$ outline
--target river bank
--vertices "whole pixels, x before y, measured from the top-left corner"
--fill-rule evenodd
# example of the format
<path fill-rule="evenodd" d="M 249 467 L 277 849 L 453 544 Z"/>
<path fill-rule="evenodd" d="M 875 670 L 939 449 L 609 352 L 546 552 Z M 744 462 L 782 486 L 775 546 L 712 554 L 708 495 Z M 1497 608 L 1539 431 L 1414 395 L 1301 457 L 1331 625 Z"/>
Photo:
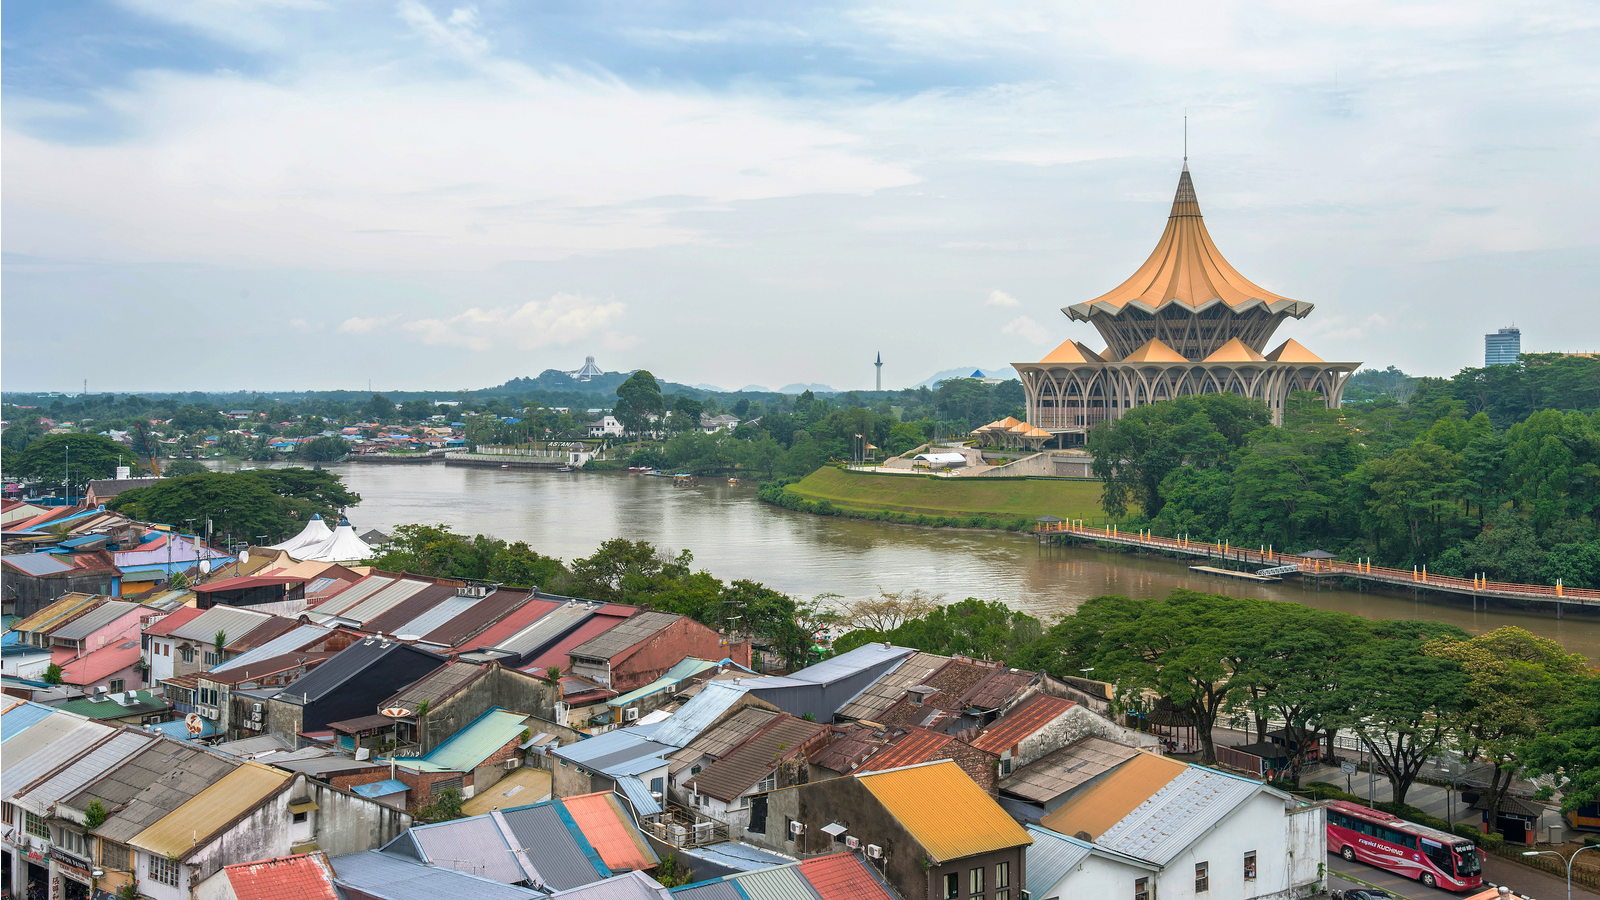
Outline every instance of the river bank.
<path fill-rule="evenodd" d="M 995 477 L 944 477 L 932 475 L 887 475 L 828 466 L 782 488 L 786 495 L 816 504 L 827 503 L 839 509 L 858 514 L 892 514 L 962 520 L 986 520 L 1005 524 L 989 525 L 975 521 L 970 527 L 1012 527 L 1016 522 L 1029 523 L 1042 516 L 1099 522 L 1106 518 L 1099 502 L 1101 486 L 1099 481 Z M 796 508 L 776 497 L 771 498 L 780 505 Z"/>
<path fill-rule="evenodd" d="M 614 473 L 563 473 L 434 466 L 364 466 L 345 463 L 330 465 L 363 500 L 348 512 L 358 531 L 410 523 L 446 524 L 458 532 L 526 542 L 538 552 L 568 560 L 592 554 L 602 542 L 617 537 L 648 541 L 665 550 L 691 549 L 696 565 L 726 580 L 748 578 L 802 598 L 831 593 L 852 600 L 915 587 L 956 601 L 969 596 L 998 601 L 1048 621 L 1072 612 L 1085 600 L 1098 595 L 1160 596 L 1179 588 L 1303 603 L 1373 618 L 1417 618 L 1450 622 L 1474 634 L 1514 624 L 1600 662 L 1600 620 L 1570 613 L 1562 620 L 1538 612 L 1499 608 L 1477 609 L 1438 595 L 1346 590 L 1288 580 L 1273 584 L 1246 583 L 1191 573 L 1185 563 L 1167 558 L 1086 547 L 1042 546 L 1032 535 L 963 528 L 932 528 L 800 513 L 756 501 L 756 486 L 710 478 L 693 488 L 675 488 L 670 479 Z"/>

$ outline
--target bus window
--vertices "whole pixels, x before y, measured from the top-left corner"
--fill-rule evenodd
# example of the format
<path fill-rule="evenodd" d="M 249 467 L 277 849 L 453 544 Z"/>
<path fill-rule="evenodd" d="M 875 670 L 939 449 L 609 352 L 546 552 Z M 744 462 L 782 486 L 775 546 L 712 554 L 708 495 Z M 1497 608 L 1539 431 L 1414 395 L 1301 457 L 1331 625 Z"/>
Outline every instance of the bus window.
<path fill-rule="evenodd" d="M 1455 870 L 1458 877 L 1471 877 L 1479 875 L 1481 871 L 1481 865 L 1479 851 L 1471 844 L 1458 844 L 1452 848 L 1457 856 Z"/>

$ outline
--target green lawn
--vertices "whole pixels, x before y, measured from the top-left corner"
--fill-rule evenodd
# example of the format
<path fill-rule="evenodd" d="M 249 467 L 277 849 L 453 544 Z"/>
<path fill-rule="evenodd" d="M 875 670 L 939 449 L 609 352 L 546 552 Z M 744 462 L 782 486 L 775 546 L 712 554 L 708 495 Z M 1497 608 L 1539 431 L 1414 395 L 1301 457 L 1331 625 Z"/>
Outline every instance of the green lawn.
<path fill-rule="evenodd" d="M 827 500 L 838 506 L 865 511 L 888 511 L 935 516 L 991 515 L 1034 518 L 1048 514 L 1061 518 L 1091 520 L 1105 515 L 1100 506 L 1101 482 L 1095 481 L 1036 480 L 972 477 L 941 478 L 929 476 L 881 475 L 824 467 L 786 489 L 806 499 Z"/>

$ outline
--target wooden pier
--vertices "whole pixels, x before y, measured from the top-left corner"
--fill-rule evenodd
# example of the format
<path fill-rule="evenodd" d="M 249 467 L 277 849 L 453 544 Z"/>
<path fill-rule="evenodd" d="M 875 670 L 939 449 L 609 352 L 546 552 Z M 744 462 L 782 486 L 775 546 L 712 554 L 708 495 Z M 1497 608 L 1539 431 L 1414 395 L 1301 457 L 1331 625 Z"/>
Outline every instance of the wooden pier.
<path fill-rule="evenodd" d="M 1099 528 L 1068 522 L 1041 522 L 1034 530 L 1041 541 L 1052 539 L 1117 544 L 1177 555 L 1213 559 L 1278 570 L 1258 578 L 1276 580 L 1275 575 L 1294 574 L 1311 579 L 1346 578 L 1394 587 L 1450 593 L 1465 596 L 1511 600 L 1552 606 L 1559 618 L 1566 604 L 1600 610 L 1600 590 L 1489 581 L 1485 578 L 1461 578 L 1428 573 L 1424 568 L 1410 571 L 1330 559 L 1310 559 L 1274 551 L 1252 550 L 1233 546 L 1157 536 L 1146 533 L 1120 531 L 1116 525 Z M 1192 569 L 1233 577 L 1249 574 L 1200 566 Z"/>

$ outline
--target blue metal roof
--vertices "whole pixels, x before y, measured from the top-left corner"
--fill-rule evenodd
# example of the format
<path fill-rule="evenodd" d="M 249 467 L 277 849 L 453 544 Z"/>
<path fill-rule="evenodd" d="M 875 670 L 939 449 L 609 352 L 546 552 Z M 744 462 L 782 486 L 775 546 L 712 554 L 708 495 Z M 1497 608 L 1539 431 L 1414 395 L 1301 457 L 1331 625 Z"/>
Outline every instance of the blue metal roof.
<path fill-rule="evenodd" d="M 720 878 L 672 889 L 673 900 L 749 900 L 736 883 Z M 680 850 L 679 855 L 695 856 L 694 851 Z"/>
<path fill-rule="evenodd" d="M 887 647 L 880 643 L 871 643 L 790 674 L 786 678 L 797 681 L 815 683 L 829 683 L 896 661 L 917 651 L 911 649 L 893 646 Z"/>
<path fill-rule="evenodd" d="M 618 788 L 634 808 L 635 816 L 642 817 L 656 815 L 663 811 L 661 806 L 641 779 L 635 775 L 623 775 L 615 778 Z"/>
<path fill-rule="evenodd" d="M 553 750 L 554 755 L 602 774 L 639 774 L 631 764 L 637 761 L 658 760 L 657 766 L 666 764 L 664 758 L 678 747 L 636 737 L 624 729 L 585 739 Z"/>
<path fill-rule="evenodd" d="M 736 703 L 747 692 L 743 684 L 736 684 L 730 681 L 714 681 L 706 683 L 698 694 L 692 698 L 655 729 L 652 740 L 675 747 L 685 747 Z"/>
<path fill-rule="evenodd" d="M 718 663 L 692 658 L 686 658 L 675 665 L 665 674 L 651 683 L 607 701 L 608 706 L 623 707 L 634 701 L 669 688 L 680 682 L 697 674 L 716 667 Z"/>
<path fill-rule="evenodd" d="M 443 867 L 424 865 L 401 856 L 378 851 L 369 851 L 330 859 L 337 882 L 385 900 L 438 900 L 442 897 L 469 897 L 475 900 L 524 900 L 529 897 L 544 900 L 546 895 L 531 889 L 498 883 L 489 879 Z"/>
<path fill-rule="evenodd" d="M 50 715 L 51 708 L 30 702 L 26 702 L 7 711 L 0 718 L 0 742 L 9 740 Z"/>
<path fill-rule="evenodd" d="M 178 740 L 192 740 L 197 737 L 201 738 L 214 736 L 218 733 L 214 724 L 210 719 L 201 718 L 202 730 L 198 736 L 192 735 L 187 728 L 186 722 L 182 719 L 151 725 L 151 729 Z"/>
<path fill-rule="evenodd" d="M 1026 851 L 1025 888 L 1032 896 L 1043 897 L 1092 852 L 1093 845 L 1029 823 L 1026 829 L 1035 842 Z"/>
<path fill-rule="evenodd" d="M 703 859 L 726 868 L 748 871 L 779 865 L 784 865 L 796 862 L 794 858 L 738 841 L 724 841 L 719 843 L 677 851 L 683 855 Z"/>
<path fill-rule="evenodd" d="M 356 786 L 351 789 L 356 793 L 369 798 L 376 798 L 406 791 L 408 787 L 404 782 L 394 779 L 389 779 L 378 782 Z"/>
<path fill-rule="evenodd" d="M 0 561 L 29 575 L 39 577 L 70 571 L 73 566 L 45 552 L 33 553 L 6 555 Z"/>

